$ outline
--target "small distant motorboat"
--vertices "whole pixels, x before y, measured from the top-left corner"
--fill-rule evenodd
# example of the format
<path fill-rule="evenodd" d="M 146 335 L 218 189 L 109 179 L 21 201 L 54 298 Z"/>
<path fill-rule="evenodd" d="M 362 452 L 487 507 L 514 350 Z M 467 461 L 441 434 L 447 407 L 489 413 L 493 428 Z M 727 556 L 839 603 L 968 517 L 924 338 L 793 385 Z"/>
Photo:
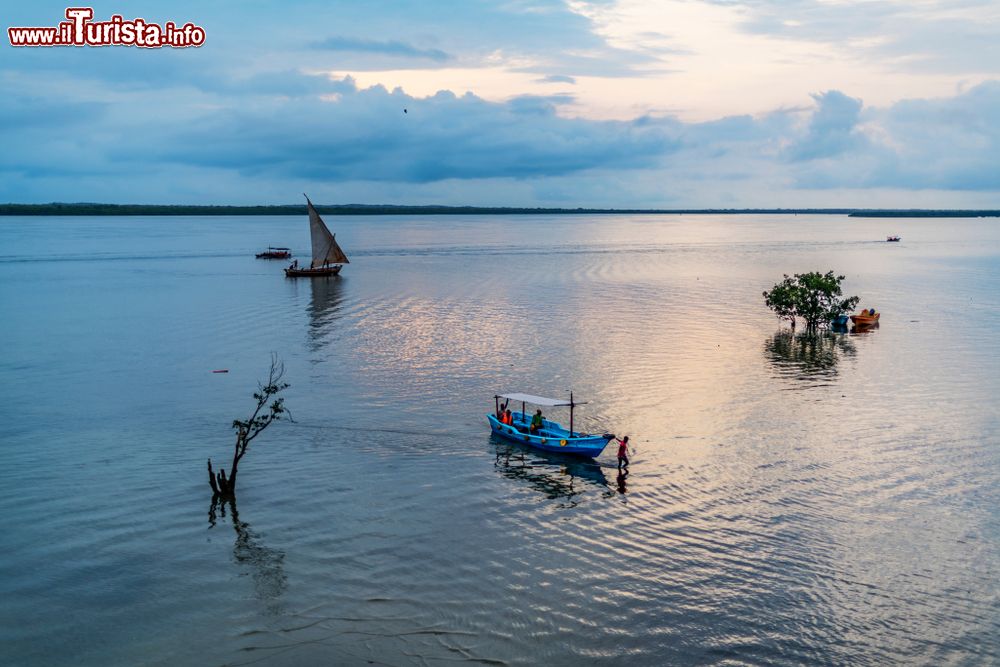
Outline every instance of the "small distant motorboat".
<path fill-rule="evenodd" d="M 880 313 L 876 312 L 875 309 L 863 310 L 860 314 L 850 316 L 851 321 L 854 323 L 856 327 L 863 327 L 875 325 L 879 322 Z"/>
<path fill-rule="evenodd" d="M 887 236 L 886 242 L 899 242 L 901 239 L 901 237 L 897 235 L 893 235 L 891 236 Z"/>
<path fill-rule="evenodd" d="M 334 276 L 339 274 L 343 264 L 349 263 L 347 256 L 336 242 L 335 235 L 331 233 L 306 195 L 310 227 L 312 258 L 309 268 L 299 267 L 296 262 L 284 270 L 286 277 L 315 277 Z"/>
<path fill-rule="evenodd" d="M 609 433 L 599 435 L 575 432 L 573 428 L 573 418 L 574 408 L 585 403 L 575 402 L 571 392 L 569 400 L 549 398 L 521 393 L 512 393 L 501 395 L 495 395 L 496 412 L 487 416 L 493 433 L 500 437 L 546 451 L 580 455 L 594 458 L 601 454 L 609 441 L 616 436 Z M 568 429 L 556 422 L 546 419 L 542 419 L 542 427 L 534 432 L 530 430 L 532 415 L 526 412 L 526 404 L 548 407 L 570 407 L 570 420 Z M 522 403 L 520 413 L 512 412 L 513 424 L 502 424 L 498 418 L 501 399 Z"/>
<path fill-rule="evenodd" d="M 292 255 L 289 248 L 281 247 L 269 247 L 266 251 L 256 254 L 256 259 L 290 259 Z"/>

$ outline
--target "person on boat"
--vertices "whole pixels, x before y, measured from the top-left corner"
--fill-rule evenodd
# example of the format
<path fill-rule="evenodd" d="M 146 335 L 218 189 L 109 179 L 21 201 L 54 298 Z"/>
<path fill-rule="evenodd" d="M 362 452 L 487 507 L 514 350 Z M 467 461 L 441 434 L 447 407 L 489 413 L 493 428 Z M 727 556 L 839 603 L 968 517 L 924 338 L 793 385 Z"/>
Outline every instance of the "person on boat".
<path fill-rule="evenodd" d="M 544 422 L 543 421 L 542 411 L 538 408 L 532 418 L 529 430 L 533 433 L 539 430 L 543 427 Z"/>
<path fill-rule="evenodd" d="M 617 455 L 618 461 L 618 468 L 620 469 L 624 467 L 627 468 L 629 464 L 628 453 L 628 448 L 629 436 L 625 435 L 622 439 L 616 439 L 619 444 L 619 447 Z"/>
<path fill-rule="evenodd" d="M 513 416 L 510 410 L 506 408 L 504 416 L 504 423 L 508 425 L 513 426 L 514 422 Z"/>
<path fill-rule="evenodd" d="M 509 398 L 508 401 L 498 407 L 497 415 L 497 419 L 502 423 L 506 423 L 505 418 L 505 413 L 509 403 Z"/>
<path fill-rule="evenodd" d="M 296 270 L 298 267 L 298 261 L 297 259 L 293 261 L 289 268 L 292 270 Z"/>

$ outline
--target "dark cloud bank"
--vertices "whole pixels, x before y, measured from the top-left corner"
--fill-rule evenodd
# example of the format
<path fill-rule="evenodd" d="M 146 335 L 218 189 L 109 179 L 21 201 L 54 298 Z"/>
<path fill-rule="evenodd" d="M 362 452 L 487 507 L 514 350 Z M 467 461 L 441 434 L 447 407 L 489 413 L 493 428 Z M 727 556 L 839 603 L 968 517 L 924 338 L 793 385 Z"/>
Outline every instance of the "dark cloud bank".
<path fill-rule="evenodd" d="M 175 178 L 189 189 L 176 195 L 177 201 L 206 200 L 205 174 L 215 174 L 230 187 L 282 180 L 305 183 L 362 182 L 412 184 L 499 179 L 540 182 L 606 174 L 621 185 L 606 205 L 631 205 L 630 182 L 657 180 L 667 202 L 677 184 L 728 182 L 747 188 L 780 187 L 791 189 L 883 188 L 1000 191 L 1000 82 L 987 82 L 951 98 L 903 101 L 885 108 L 871 108 L 839 90 L 816 94 L 811 109 L 777 110 L 760 116 L 736 116 L 705 123 L 684 123 L 672 118 L 643 117 L 627 122 L 567 118 L 557 113 L 558 106 L 573 100 L 568 94 L 496 102 L 444 92 L 422 99 L 380 87 L 358 89 L 353 82 L 279 71 L 238 80 L 204 81 L 191 93 L 131 91 L 102 102 L 40 94 L 6 95 L 0 102 L 0 130 L 6 150 L 0 156 L 0 199 L 25 202 L 80 197 L 63 179 L 117 179 L 134 193 L 165 192 L 149 185 Z M 388 42 L 371 48 L 400 48 Z"/>

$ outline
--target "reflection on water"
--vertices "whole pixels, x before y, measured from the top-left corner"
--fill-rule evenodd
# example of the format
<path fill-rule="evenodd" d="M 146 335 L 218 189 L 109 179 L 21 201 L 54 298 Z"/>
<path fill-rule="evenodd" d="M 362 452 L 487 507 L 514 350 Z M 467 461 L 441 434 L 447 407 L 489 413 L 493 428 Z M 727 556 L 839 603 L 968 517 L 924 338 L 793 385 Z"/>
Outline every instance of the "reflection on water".
<path fill-rule="evenodd" d="M 217 518 L 225 519 L 228 510 L 236 536 L 233 551 L 233 558 L 252 579 L 256 598 L 264 603 L 269 614 L 277 615 L 283 613 L 284 609 L 280 599 L 287 587 L 287 578 L 284 571 L 284 552 L 266 546 L 260 543 L 260 539 L 247 522 L 240 520 L 235 501 L 222 501 L 212 500 L 208 514 L 209 528 L 216 528 Z"/>
<path fill-rule="evenodd" d="M 772 363 L 779 374 L 804 380 L 834 377 L 837 373 L 837 367 L 841 360 L 841 356 L 854 357 L 857 352 L 855 345 L 846 336 L 829 332 L 807 333 L 796 333 L 782 329 L 766 340 L 764 344 L 765 355 Z"/>
<path fill-rule="evenodd" d="M 873 324 L 861 325 L 855 325 L 851 326 L 850 333 L 853 334 L 864 334 L 873 332 L 878 330 L 880 325 L 878 321 Z"/>
<path fill-rule="evenodd" d="M 575 507 L 579 501 L 578 496 L 588 491 L 588 487 L 598 487 L 608 496 L 609 484 L 600 465 L 592 460 L 534 450 L 522 445 L 507 442 L 491 436 L 495 449 L 494 467 L 507 478 L 523 481 L 552 500 L 562 499 L 561 507 Z"/>
<path fill-rule="evenodd" d="M 799 665 L 996 664 L 1000 656 L 1000 529 L 1000 418 L 994 400 L 1000 389 L 1000 226 L 984 221 L 908 220 L 905 247 L 866 242 L 883 222 L 812 216 L 498 216 L 338 218 L 336 227 L 360 258 L 338 279 L 285 280 L 279 267 L 253 260 L 253 246 L 309 244 L 301 217 L 0 219 L 0 248 L 19 259 L 0 262 L 0 381 L 9 389 L 0 446 L 0 514 L 4 519 L 0 571 L 0 642 L 4 664 L 352 664 L 439 665 L 458 660 L 503 665 L 740 664 Z M 592 463 L 489 440 L 484 416 L 499 389 L 563 396 L 571 388 L 591 404 L 574 416 L 584 431 L 629 433 L 643 451 L 619 474 L 613 446 Z M 225 438 L 273 349 L 287 362 L 295 424 L 270 428 L 241 473 L 240 516 L 216 506 L 214 529 L 204 530 L 206 441 Z M 803 337 L 779 332 L 759 295 L 783 273 L 817 268 L 845 273 L 850 289 L 885 312 L 885 327 L 862 335 Z M 46 261 L 45 272 L 24 272 L 24 261 Z M 246 239 L 246 252 L 233 251 L 233 238 Z"/>
<path fill-rule="evenodd" d="M 329 276 L 320 278 L 306 278 L 310 284 L 311 299 L 308 309 L 309 322 L 308 326 L 310 350 L 314 352 L 320 351 L 326 344 L 331 333 L 329 325 L 339 317 L 343 299 L 343 283 L 344 279 L 339 276 Z"/>
<path fill-rule="evenodd" d="M 626 481 L 629 474 L 628 468 L 619 468 L 618 473 L 616 480 L 617 490 L 620 494 L 625 495 L 627 492 L 627 485 Z"/>

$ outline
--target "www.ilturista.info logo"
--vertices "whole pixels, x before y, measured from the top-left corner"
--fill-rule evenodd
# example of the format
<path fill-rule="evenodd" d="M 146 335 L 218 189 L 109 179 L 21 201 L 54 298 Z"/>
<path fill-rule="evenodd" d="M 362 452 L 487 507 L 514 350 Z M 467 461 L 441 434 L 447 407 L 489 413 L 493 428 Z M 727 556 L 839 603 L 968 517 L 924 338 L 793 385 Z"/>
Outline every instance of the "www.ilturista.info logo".
<path fill-rule="evenodd" d="M 66 21 L 61 22 L 55 27 L 8 27 L 8 36 L 12 47 L 93 46 L 135 46 L 145 48 L 171 47 L 175 48 L 198 47 L 205 43 L 206 36 L 205 29 L 189 22 L 179 27 L 172 20 L 161 26 L 141 18 L 126 20 L 120 15 L 113 15 L 109 21 L 93 22 L 94 10 L 89 7 L 72 7 L 65 10 Z"/>

